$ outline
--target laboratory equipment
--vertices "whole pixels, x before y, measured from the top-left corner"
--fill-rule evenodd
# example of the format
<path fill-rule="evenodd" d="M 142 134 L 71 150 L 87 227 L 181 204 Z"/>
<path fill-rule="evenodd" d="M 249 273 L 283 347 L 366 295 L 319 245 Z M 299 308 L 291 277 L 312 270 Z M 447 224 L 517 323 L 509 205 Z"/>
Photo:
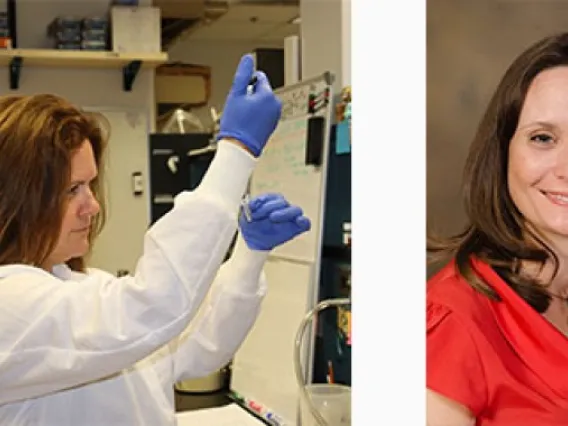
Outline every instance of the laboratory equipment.
<path fill-rule="evenodd" d="M 351 386 L 332 383 L 322 384 L 306 384 L 301 359 L 302 342 L 305 330 L 318 313 L 330 307 L 350 306 L 352 301 L 348 298 L 339 298 L 337 299 L 327 299 L 322 301 L 306 314 L 298 329 L 295 341 L 294 356 L 294 363 L 296 378 L 300 391 L 300 412 L 301 426 L 351 426 Z"/>

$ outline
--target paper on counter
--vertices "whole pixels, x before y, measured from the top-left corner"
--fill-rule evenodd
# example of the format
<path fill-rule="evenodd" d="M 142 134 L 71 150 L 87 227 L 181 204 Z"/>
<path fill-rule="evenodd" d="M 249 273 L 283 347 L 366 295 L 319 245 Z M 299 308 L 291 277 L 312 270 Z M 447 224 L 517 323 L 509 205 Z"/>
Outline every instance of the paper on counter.
<path fill-rule="evenodd" d="M 180 412 L 176 413 L 177 421 L 178 426 L 261 426 L 265 424 L 247 412 L 237 404 L 233 403 L 226 406 Z"/>

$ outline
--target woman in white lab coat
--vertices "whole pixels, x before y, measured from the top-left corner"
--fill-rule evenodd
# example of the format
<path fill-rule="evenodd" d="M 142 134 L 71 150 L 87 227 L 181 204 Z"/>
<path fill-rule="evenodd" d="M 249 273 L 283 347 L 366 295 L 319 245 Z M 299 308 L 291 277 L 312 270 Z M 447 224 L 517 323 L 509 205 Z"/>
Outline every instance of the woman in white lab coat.
<path fill-rule="evenodd" d="M 118 278 L 100 270 L 86 269 L 84 259 L 98 230 L 102 216 L 100 198 L 102 163 L 105 142 L 97 122 L 66 101 L 51 95 L 11 96 L 0 99 L 0 424 L 22 426 L 175 425 L 173 384 L 180 380 L 205 376 L 228 362 L 244 339 L 256 318 L 266 287 L 261 270 L 270 250 L 309 229 L 309 221 L 298 207 L 290 206 L 283 197 L 268 194 L 250 202 L 251 220 L 240 220 L 240 230 L 232 257 L 221 266 L 222 260 L 237 228 L 239 204 L 256 161 L 279 120 L 281 106 L 263 73 L 254 71 L 252 58 L 248 55 L 241 60 L 223 112 L 217 153 L 198 189 L 177 195 L 173 209 L 152 226 L 145 235 L 144 250 L 133 275 Z M 253 76 L 258 79 L 252 92 L 246 90 Z"/>

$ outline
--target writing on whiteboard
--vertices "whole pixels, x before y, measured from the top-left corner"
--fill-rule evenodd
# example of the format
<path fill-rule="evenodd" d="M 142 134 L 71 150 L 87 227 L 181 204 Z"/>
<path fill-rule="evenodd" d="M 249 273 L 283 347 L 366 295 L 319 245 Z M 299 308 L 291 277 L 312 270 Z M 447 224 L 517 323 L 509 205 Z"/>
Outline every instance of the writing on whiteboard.
<path fill-rule="evenodd" d="M 305 157 L 307 130 L 307 121 L 304 117 L 300 119 L 283 121 L 279 125 L 268 143 L 264 152 L 257 166 L 257 175 L 262 175 L 262 179 L 256 182 L 256 190 L 261 192 L 276 191 L 280 188 L 284 181 L 289 185 L 294 185 L 295 181 L 309 175 L 312 167 L 305 164 Z"/>
<path fill-rule="evenodd" d="M 282 107 L 281 120 L 285 120 L 296 117 L 305 115 L 308 113 L 310 89 L 309 86 L 303 86 L 299 88 L 278 94 L 279 97 L 282 102 Z"/>

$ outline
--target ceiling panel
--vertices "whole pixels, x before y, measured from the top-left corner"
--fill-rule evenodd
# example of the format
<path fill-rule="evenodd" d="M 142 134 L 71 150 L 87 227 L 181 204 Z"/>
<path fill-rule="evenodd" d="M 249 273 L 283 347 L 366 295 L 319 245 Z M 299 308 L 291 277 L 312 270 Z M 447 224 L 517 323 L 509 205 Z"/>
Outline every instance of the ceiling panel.
<path fill-rule="evenodd" d="M 275 23 L 258 23 L 252 24 L 248 22 L 232 23 L 223 23 L 216 22 L 211 25 L 202 27 L 193 33 L 190 37 L 193 40 L 240 40 L 252 40 L 257 39 L 270 32 L 275 27 Z"/>
<path fill-rule="evenodd" d="M 283 40 L 286 36 L 299 33 L 299 24 L 288 24 L 299 15 L 299 5 L 282 4 L 276 2 L 272 4 L 229 3 L 227 12 L 217 19 L 208 24 L 203 23 L 194 27 L 187 38 L 193 40 L 219 40 L 236 41 Z"/>
<path fill-rule="evenodd" d="M 259 22 L 273 22 L 277 23 L 282 22 L 287 22 L 293 19 L 299 15 L 299 7 L 292 5 L 260 5 L 238 4 L 230 5 L 228 12 L 221 18 L 226 21 L 249 21 L 253 17 L 257 17 Z"/>
<path fill-rule="evenodd" d="M 264 40 L 271 41 L 282 40 L 287 37 L 293 35 L 300 35 L 300 29 L 298 24 L 281 24 L 272 28 L 267 32 L 261 35 L 259 39 Z"/>

